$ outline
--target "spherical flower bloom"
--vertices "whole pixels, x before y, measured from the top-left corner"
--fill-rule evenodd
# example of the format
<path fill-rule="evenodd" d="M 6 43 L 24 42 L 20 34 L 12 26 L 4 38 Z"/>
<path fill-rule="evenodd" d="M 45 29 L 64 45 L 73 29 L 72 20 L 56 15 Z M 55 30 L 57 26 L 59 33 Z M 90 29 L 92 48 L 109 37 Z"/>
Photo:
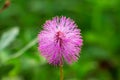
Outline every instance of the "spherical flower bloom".
<path fill-rule="evenodd" d="M 39 47 L 38 48 L 41 53 L 41 55 L 45 57 L 49 63 L 55 65 L 59 65 L 64 59 L 67 63 L 71 64 L 73 62 L 77 61 L 79 56 L 79 53 L 81 49 L 82 43 L 83 41 L 81 36 L 80 35 L 80 29 L 77 28 L 77 26 L 73 20 L 69 18 L 67 18 L 63 16 L 61 17 L 55 17 L 51 20 L 46 21 L 46 22 L 43 26 L 43 30 L 39 33 L 38 38 Z"/>

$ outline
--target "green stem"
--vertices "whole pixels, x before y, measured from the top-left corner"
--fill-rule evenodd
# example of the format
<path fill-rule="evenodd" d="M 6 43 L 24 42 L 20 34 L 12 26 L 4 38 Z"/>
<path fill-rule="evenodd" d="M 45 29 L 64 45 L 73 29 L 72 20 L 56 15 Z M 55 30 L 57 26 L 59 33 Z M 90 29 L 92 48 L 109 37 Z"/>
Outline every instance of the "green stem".
<path fill-rule="evenodd" d="M 60 67 L 60 80 L 63 80 L 64 76 L 63 71 L 63 65 L 61 60 Z"/>
<path fill-rule="evenodd" d="M 21 56 L 23 53 L 24 55 L 25 50 L 26 51 L 37 43 L 37 38 L 34 39 L 28 44 L 19 51 L 10 57 L 10 59 L 17 58 Z"/>

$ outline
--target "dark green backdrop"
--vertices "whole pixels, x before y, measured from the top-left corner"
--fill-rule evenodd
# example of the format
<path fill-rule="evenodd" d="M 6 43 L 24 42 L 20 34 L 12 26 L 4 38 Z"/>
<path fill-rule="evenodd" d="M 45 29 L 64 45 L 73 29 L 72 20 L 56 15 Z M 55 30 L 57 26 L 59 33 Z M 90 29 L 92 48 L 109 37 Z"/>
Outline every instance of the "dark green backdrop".
<path fill-rule="evenodd" d="M 78 61 L 72 65 L 65 64 L 64 67 L 64 80 L 120 80 L 120 0 L 11 0 L 11 5 L 5 10 L 1 13 L 0 14 L 0 80 L 59 80 L 59 67 L 55 67 L 48 64 L 44 58 L 39 55 L 40 54 L 37 49 L 38 46 L 36 37 L 42 28 L 42 26 L 46 20 L 50 19 L 55 16 L 66 16 L 71 18 L 74 20 L 81 30 L 82 36 L 83 36 L 84 44 L 82 48 L 81 55 Z M 5 0 L 0 0 L 0 7 L 1 9 L 4 4 Z"/>

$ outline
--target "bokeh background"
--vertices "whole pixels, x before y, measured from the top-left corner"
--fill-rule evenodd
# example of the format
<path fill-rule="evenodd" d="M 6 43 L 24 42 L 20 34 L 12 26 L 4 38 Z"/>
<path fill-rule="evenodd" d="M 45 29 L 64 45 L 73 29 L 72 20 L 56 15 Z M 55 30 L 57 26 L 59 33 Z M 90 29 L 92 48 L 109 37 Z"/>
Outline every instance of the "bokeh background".
<path fill-rule="evenodd" d="M 64 80 L 120 80 L 120 0 L 11 0 L 11 4 L 7 9 L 0 13 L 0 80 L 59 80 L 59 67 L 52 66 L 48 64 L 44 58 L 40 56 L 37 48 L 38 46 L 36 37 L 41 30 L 43 25 L 46 20 L 50 19 L 55 16 L 66 16 L 71 18 L 74 20 L 81 30 L 82 36 L 83 36 L 84 44 L 82 48 L 81 55 L 79 59 L 75 64 L 69 65 L 65 63 L 64 68 Z M 0 9 L 4 5 L 5 1 L 6 0 L 0 0 Z"/>

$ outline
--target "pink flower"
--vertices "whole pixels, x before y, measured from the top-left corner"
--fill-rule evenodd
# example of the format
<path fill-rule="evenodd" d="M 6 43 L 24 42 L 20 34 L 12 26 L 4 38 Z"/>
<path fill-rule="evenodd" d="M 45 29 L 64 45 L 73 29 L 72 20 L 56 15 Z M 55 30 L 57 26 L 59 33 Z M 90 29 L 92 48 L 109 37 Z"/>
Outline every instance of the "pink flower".
<path fill-rule="evenodd" d="M 68 18 L 61 16 L 63 17 L 55 17 L 51 20 L 46 21 L 46 22 L 43 26 L 43 30 L 39 33 L 38 38 L 39 44 L 39 48 L 38 46 L 40 53 L 41 51 L 41 55 L 45 57 L 49 63 L 55 65 L 59 65 L 63 60 L 63 59 L 70 64 L 73 62 L 77 61 L 79 56 L 79 52 L 80 52 L 83 40 L 82 39 L 80 35 L 80 30 L 72 19 Z"/>

